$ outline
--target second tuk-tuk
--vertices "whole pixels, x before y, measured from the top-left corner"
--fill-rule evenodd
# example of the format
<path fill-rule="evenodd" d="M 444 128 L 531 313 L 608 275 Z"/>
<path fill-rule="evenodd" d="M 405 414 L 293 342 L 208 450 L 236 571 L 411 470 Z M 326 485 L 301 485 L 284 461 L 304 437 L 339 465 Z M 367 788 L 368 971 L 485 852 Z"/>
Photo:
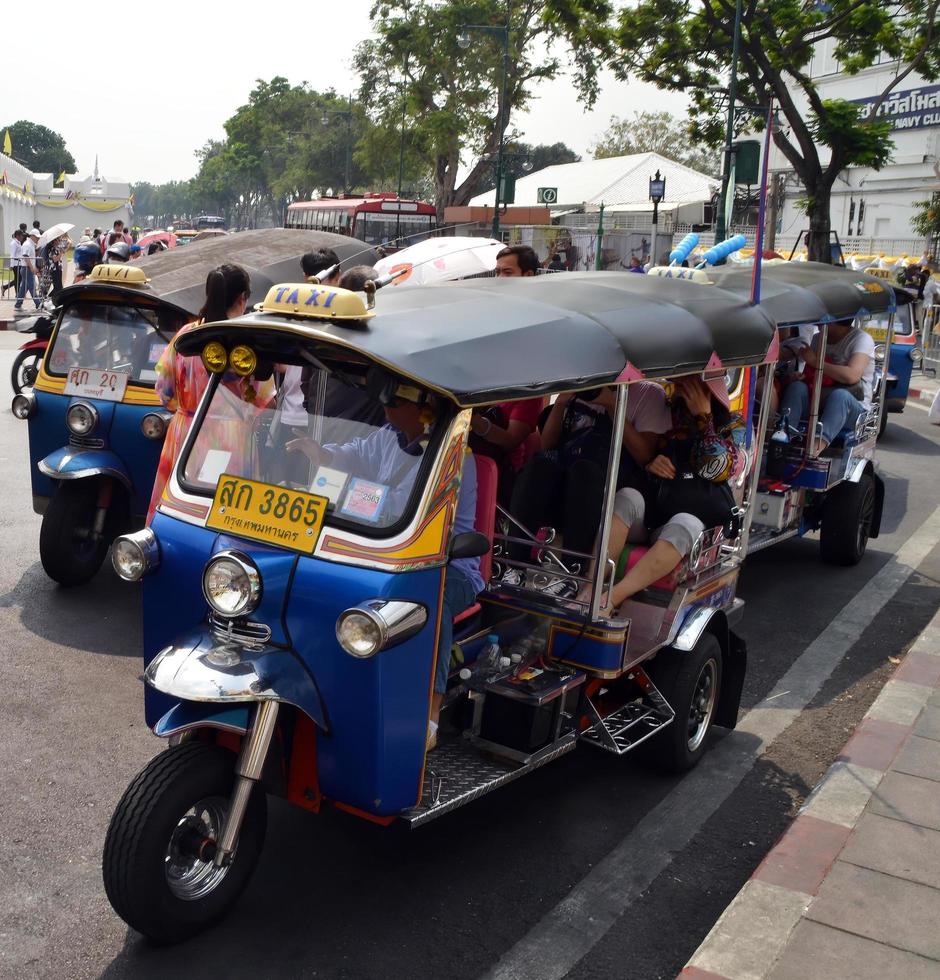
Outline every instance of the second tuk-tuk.
<path fill-rule="evenodd" d="M 180 355 L 200 357 L 213 376 L 150 527 L 117 540 L 112 560 L 122 578 L 143 583 L 146 724 L 171 744 L 136 777 L 115 809 L 104 846 L 103 873 L 108 899 L 129 925 L 159 942 L 182 941 L 220 918 L 244 890 L 264 843 L 267 792 L 315 813 L 327 804 L 380 825 L 403 822 L 417 828 L 586 744 L 620 756 L 639 748 L 657 765 L 680 772 L 700 760 L 713 724 L 735 727 L 746 664 L 745 644 L 732 628 L 744 605 L 735 597 L 743 540 L 707 527 L 680 566 L 609 614 L 601 606 L 616 569 L 606 558 L 628 400 L 633 383 L 692 374 L 711 379 L 761 366 L 769 376 L 776 328 L 764 311 L 714 287 L 601 272 L 525 279 L 481 280 L 379 294 L 377 310 L 368 309 L 362 295 L 303 283 L 276 286 L 255 314 L 191 329 L 177 344 Z M 611 439 L 594 555 L 578 554 L 521 523 L 497 503 L 496 466 L 466 448 L 473 408 L 604 385 L 616 393 Z M 478 558 L 485 588 L 453 622 L 454 646 L 439 644 L 447 563 Z M 449 677 L 437 746 L 428 738 L 435 672 L 444 657 Z M 306 420 L 284 422 L 289 366 L 302 367 Z M 475 530 L 453 533 L 463 483 L 475 472 Z M 579 579 L 578 596 L 562 601 L 540 586 L 560 565 Z M 404 401 L 421 406 L 423 434 L 415 439 L 393 423 Z M 242 378 L 273 378 L 282 384 L 276 398 L 246 400 Z M 745 520 L 757 481 L 753 470 L 735 488 Z M 511 586 L 498 567 L 513 566 L 525 573 Z M 510 559 L 506 545 L 522 540 L 526 557 Z M 760 452 L 748 434 L 748 455 Z"/>

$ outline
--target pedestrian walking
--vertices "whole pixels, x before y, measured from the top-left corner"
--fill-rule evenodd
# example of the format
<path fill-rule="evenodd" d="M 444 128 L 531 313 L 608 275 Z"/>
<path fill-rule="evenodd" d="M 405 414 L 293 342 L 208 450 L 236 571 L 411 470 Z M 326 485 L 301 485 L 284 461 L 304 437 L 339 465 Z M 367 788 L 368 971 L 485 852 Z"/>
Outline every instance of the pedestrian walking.
<path fill-rule="evenodd" d="M 41 276 L 38 289 L 41 301 L 50 295 L 54 304 L 63 287 L 63 269 L 65 255 L 71 243 L 67 235 L 63 235 L 44 246 L 41 251 L 42 264 L 41 269 Z"/>
<path fill-rule="evenodd" d="M 10 246 L 10 265 L 13 277 L 12 282 L 12 286 L 15 297 L 18 294 L 20 271 L 22 264 L 22 245 L 25 235 L 17 228 L 11 237 Z M 4 291 L 10 287 L 10 284 L 4 284 Z"/>
<path fill-rule="evenodd" d="M 22 261 L 20 280 L 14 310 L 21 310 L 27 292 L 34 302 L 37 310 L 42 306 L 36 283 L 39 275 L 39 271 L 36 262 L 36 243 L 40 236 L 39 231 L 34 228 L 29 231 L 28 235 L 23 243 L 20 256 Z"/>

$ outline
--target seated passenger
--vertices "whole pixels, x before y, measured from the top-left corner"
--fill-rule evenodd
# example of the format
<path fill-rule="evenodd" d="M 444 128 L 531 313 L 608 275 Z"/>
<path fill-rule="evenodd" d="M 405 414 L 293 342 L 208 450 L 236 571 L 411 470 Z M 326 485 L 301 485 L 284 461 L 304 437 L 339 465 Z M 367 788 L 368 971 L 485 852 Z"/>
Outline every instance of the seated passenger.
<path fill-rule="evenodd" d="M 288 441 L 285 448 L 290 452 L 303 452 L 316 467 L 323 465 L 388 487 L 388 497 L 382 511 L 395 520 L 402 514 L 413 487 L 424 453 L 428 432 L 435 419 L 434 404 L 423 391 L 401 384 L 393 396 L 384 400 L 387 424 L 363 438 L 356 438 L 342 445 L 321 445 L 305 435 Z M 453 618 L 474 603 L 476 596 L 484 587 L 478 558 L 457 558 L 448 563 L 444 581 L 443 604 L 437 643 L 437 662 L 428 733 L 428 750 L 436 745 L 438 721 L 447 683 L 453 639 Z M 475 530 L 476 512 L 476 467 L 472 454 L 465 454 L 453 531 L 454 535 Z"/>
<path fill-rule="evenodd" d="M 733 436 L 744 428 L 741 418 L 730 413 L 727 388 L 723 378 L 705 383 L 697 374 L 677 378 L 672 405 L 672 429 L 659 439 L 658 453 L 645 469 L 652 478 L 645 495 L 631 486 L 617 491 L 608 548 L 609 558 L 619 563 L 626 544 L 652 541 L 652 547 L 615 585 L 601 606 L 615 609 L 628 598 L 673 571 L 690 552 L 697 537 L 707 528 L 726 526 L 733 537 L 737 534 L 737 521 L 733 514 L 734 500 L 729 482 L 745 471 L 746 455 Z"/>
<path fill-rule="evenodd" d="M 606 387 L 592 392 L 559 394 L 546 421 L 541 437 L 542 452 L 533 457 L 520 471 L 512 496 L 510 514 L 535 535 L 541 527 L 553 527 L 562 534 L 565 549 L 589 555 L 597 535 L 607 470 L 615 402 L 615 389 Z M 642 480 L 642 468 L 653 456 L 657 436 L 670 428 L 670 417 L 662 387 L 651 382 L 641 382 L 630 385 L 625 419 L 618 488 Z M 561 599 L 573 598 L 579 590 L 575 579 L 559 576 L 545 587 L 545 593 Z M 514 560 L 527 561 L 531 546 L 511 543 L 507 552 Z M 517 587 L 525 582 L 523 569 L 510 568 L 501 581 Z M 587 568 L 588 558 L 565 562 L 575 574 Z"/>
<path fill-rule="evenodd" d="M 497 465 L 498 473 L 498 500 L 504 506 L 509 506 L 516 475 L 525 463 L 525 443 L 531 433 L 535 431 L 544 405 L 544 399 L 537 398 L 504 403 L 473 411 L 469 444 L 474 453 L 492 458 Z"/>
<path fill-rule="evenodd" d="M 820 354 L 819 345 L 821 334 L 816 337 L 811 345 L 802 350 L 801 355 L 806 365 L 803 374 L 793 379 L 787 386 L 782 396 L 780 412 L 789 413 L 790 425 L 795 427 L 808 417 L 815 371 L 821 370 L 823 375 L 820 405 L 821 437 L 814 450 L 818 452 L 826 448 L 844 428 L 852 428 L 860 415 L 871 407 L 874 371 L 874 341 L 868 333 L 854 326 L 852 318 L 834 322 L 829 325 L 824 362 Z"/>

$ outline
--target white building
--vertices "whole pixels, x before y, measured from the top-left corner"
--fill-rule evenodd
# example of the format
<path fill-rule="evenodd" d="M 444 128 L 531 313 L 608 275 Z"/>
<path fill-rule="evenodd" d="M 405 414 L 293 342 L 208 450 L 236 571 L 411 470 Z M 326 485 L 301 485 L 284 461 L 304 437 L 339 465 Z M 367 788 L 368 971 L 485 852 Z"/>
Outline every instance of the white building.
<path fill-rule="evenodd" d="M 583 222 L 596 227 L 600 204 L 604 205 L 605 227 L 650 231 L 653 205 L 649 198 L 649 182 L 657 170 L 666 180 L 665 197 L 659 208 L 659 230 L 668 234 L 677 225 L 696 225 L 709 223 L 712 198 L 720 181 L 652 152 L 551 166 L 518 179 L 515 186 L 515 206 L 547 205 L 554 219 L 564 216 L 565 224 L 575 224 L 574 215 L 581 213 L 590 216 Z M 495 189 L 471 199 L 471 206 L 494 205 Z"/>
<path fill-rule="evenodd" d="M 893 160 L 878 172 L 870 167 L 850 167 L 840 174 L 832 188 L 831 223 L 847 251 L 859 250 L 880 253 L 919 253 L 925 242 L 910 226 L 914 202 L 927 199 L 940 187 L 940 84 L 928 83 L 913 72 L 901 81 L 882 106 L 878 115 L 892 123 L 894 143 Z M 899 72 L 898 63 L 886 61 L 851 76 L 842 73 L 833 55 L 834 40 L 821 41 L 809 69 L 822 99 L 846 99 L 871 108 L 879 95 Z M 778 226 L 778 241 L 789 242 L 808 224 L 794 203 L 806 193 L 794 175 L 787 182 L 786 200 Z M 772 171 L 791 170 L 785 158 L 776 148 L 771 158 Z"/>

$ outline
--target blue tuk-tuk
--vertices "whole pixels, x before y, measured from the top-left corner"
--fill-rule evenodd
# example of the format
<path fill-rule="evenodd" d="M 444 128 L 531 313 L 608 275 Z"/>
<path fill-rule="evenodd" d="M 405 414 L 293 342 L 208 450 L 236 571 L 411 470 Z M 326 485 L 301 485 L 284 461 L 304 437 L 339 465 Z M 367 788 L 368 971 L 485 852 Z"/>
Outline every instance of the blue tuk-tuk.
<path fill-rule="evenodd" d="M 224 261 L 238 262 L 248 269 L 252 283 L 252 301 L 263 299 L 272 282 L 271 276 L 298 272 L 303 252 L 328 245 L 347 261 L 368 261 L 375 253 L 360 241 L 337 235 L 276 229 L 245 233 L 194 245 L 182 254 L 173 249 L 135 264 L 99 264 L 85 280 L 62 290 L 54 328 L 33 390 L 13 397 L 12 414 L 29 423 L 29 452 L 34 510 L 43 516 L 40 534 L 40 558 L 48 576 L 65 586 L 83 584 L 97 573 L 115 536 L 144 524 L 169 418 L 155 391 L 157 361 L 180 326 L 194 319 L 204 300 L 207 273 Z"/>
<path fill-rule="evenodd" d="M 102 857 L 105 888 L 115 911 L 134 928 L 160 942 L 182 941 L 220 918 L 245 889 L 264 843 L 267 792 L 315 813 L 327 804 L 378 824 L 423 825 L 584 745 L 622 755 L 639 748 L 653 764 L 678 772 L 694 766 L 706 749 L 711 725 L 735 726 L 746 663 L 745 645 L 733 628 L 744 604 L 735 597 L 744 534 L 706 527 L 678 567 L 609 613 L 602 604 L 618 570 L 607 555 L 628 399 L 633 383 L 693 374 L 707 381 L 763 365 L 765 379 L 773 372 L 774 324 L 763 310 L 717 288 L 621 274 L 584 272 L 563 276 L 471 281 L 379 294 L 375 310 L 359 294 L 304 283 L 277 285 L 254 314 L 194 328 L 176 343 L 181 356 L 200 356 L 213 376 L 150 527 L 117 540 L 111 556 L 118 575 L 143 584 L 146 722 L 169 745 L 132 781 L 112 816 Z M 524 523 L 497 502 L 496 465 L 466 448 L 471 412 L 477 406 L 598 388 L 613 389 L 612 430 L 593 555 L 581 554 Z M 454 647 L 437 643 L 447 562 L 479 556 L 484 591 L 453 622 Z M 453 532 L 462 480 L 472 464 L 476 475 L 475 531 Z M 437 744 L 428 737 L 438 659 L 447 657 L 449 679 Z M 423 435 L 411 441 L 384 420 L 408 401 L 422 407 Z M 561 600 L 542 587 L 560 567 L 579 582 L 577 595 Z M 757 489 L 754 469 L 733 488 L 745 516 Z M 301 369 L 305 420 L 296 417 L 297 391 L 287 384 L 291 367 Z M 273 379 L 279 392 L 262 398 L 242 378 Z M 382 477 L 363 467 L 382 446 Z"/>

